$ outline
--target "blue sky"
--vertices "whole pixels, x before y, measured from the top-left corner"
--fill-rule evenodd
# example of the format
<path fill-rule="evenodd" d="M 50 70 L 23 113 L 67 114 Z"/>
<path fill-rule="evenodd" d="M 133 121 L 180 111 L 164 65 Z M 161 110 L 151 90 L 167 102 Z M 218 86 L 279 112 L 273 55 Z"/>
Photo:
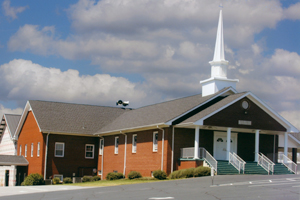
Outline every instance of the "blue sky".
<path fill-rule="evenodd" d="M 295 0 L 216 0 L 138 0 L 105 0 L 99 1 L 91 0 L 69 1 L 54 0 L 50 1 L 22 1 L 7 0 L 1 1 L 0 27 L 0 70 L 1 76 L 0 113 L 20 113 L 28 99 L 33 99 L 113 106 L 118 99 L 130 100 L 130 107 L 138 107 L 175 98 L 201 93 L 200 81 L 210 77 L 210 66 L 207 62 L 212 61 L 220 4 L 223 4 L 225 55 L 230 64 L 228 71 L 228 78 L 237 78 L 241 81 L 237 85 L 237 91 L 251 91 L 300 129 L 300 38 L 300 2 Z"/>

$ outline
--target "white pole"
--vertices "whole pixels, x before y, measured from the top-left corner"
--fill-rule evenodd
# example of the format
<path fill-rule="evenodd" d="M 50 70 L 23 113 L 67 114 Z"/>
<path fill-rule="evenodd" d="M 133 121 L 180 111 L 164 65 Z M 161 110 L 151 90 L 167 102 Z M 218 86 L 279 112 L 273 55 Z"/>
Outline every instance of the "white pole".
<path fill-rule="evenodd" d="M 287 155 L 288 153 L 288 134 L 286 131 L 284 134 L 284 155 L 287 156 L 289 155 Z"/>
<path fill-rule="evenodd" d="M 194 159 L 199 159 L 199 126 L 196 126 L 195 131 L 195 135 L 194 150 Z"/>
<path fill-rule="evenodd" d="M 255 162 L 258 162 L 258 158 L 259 148 L 259 130 L 256 130 L 255 135 Z"/>
<path fill-rule="evenodd" d="M 227 128 L 227 149 L 226 156 L 226 160 L 229 160 L 229 153 L 231 149 L 231 128 Z"/>

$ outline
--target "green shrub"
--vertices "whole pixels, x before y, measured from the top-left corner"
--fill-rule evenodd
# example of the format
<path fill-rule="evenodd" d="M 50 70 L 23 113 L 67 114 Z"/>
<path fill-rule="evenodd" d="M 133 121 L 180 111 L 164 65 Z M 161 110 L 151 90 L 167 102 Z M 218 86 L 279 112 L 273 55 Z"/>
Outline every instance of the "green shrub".
<path fill-rule="evenodd" d="M 113 172 L 111 172 L 107 174 L 106 177 L 107 180 L 112 180 L 123 179 L 124 177 L 125 176 L 121 173 Z"/>
<path fill-rule="evenodd" d="M 195 167 L 194 173 L 194 177 L 209 176 L 211 173 L 211 168 L 207 167 L 200 166 L 196 168 Z"/>
<path fill-rule="evenodd" d="M 157 170 L 153 172 L 153 177 L 160 180 L 163 180 L 167 178 L 167 174 L 163 171 L 161 170 Z"/>
<path fill-rule="evenodd" d="M 67 178 L 63 178 L 63 183 L 72 183 L 72 179 L 69 177 L 65 177 Z"/>
<path fill-rule="evenodd" d="M 53 178 L 52 181 L 53 184 L 60 184 L 61 180 L 57 177 L 55 178 Z"/>
<path fill-rule="evenodd" d="M 88 176 L 83 176 L 82 181 L 83 182 L 91 182 L 92 181 L 92 177 Z"/>
<path fill-rule="evenodd" d="M 25 178 L 24 183 L 24 185 L 44 185 L 45 183 L 45 182 L 42 175 L 41 175 L 37 173 L 33 174 L 31 174 Z"/>
<path fill-rule="evenodd" d="M 140 178 L 143 176 L 139 173 L 141 172 L 134 171 L 131 171 L 128 175 L 128 179 L 133 179 Z"/>
<path fill-rule="evenodd" d="M 98 176 L 94 176 L 93 178 L 92 176 L 92 181 L 99 181 L 100 179 L 100 177 Z"/>

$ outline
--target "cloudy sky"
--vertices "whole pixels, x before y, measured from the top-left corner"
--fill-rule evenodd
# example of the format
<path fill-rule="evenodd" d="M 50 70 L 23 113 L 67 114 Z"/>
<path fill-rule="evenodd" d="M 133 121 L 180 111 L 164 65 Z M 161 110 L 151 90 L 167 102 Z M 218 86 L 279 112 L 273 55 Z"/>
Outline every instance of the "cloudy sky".
<path fill-rule="evenodd" d="M 300 130 L 300 0 L 149 0 L 91 0 L 67 1 L 55 0 L 47 1 L 25 0 L 1 0 L 0 28 L 0 113 L 21 113 L 27 100 L 31 99 L 113 106 L 118 99 L 130 100 L 130 107 L 134 108 L 167 100 L 201 93 L 200 81 L 210 77 L 210 66 L 208 62 L 212 60 L 220 7 L 221 2 L 223 6 L 225 55 L 230 64 L 227 77 L 241 80 L 237 85 L 237 91 L 251 91 L 293 124 Z"/>

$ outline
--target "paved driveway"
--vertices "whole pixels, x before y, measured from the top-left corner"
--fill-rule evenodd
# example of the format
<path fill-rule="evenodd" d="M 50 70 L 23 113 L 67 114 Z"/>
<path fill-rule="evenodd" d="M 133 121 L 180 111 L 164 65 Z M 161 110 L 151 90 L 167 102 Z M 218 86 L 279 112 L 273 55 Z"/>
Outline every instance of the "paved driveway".
<path fill-rule="evenodd" d="M 214 179 L 214 184 L 213 186 L 211 177 L 204 177 L 178 180 L 161 182 L 119 186 L 108 187 L 90 188 L 75 187 L 69 186 L 67 187 L 63 185 L 59 186 L 42 186 L 30 187 L 30 190 L 37 189 L 41 190 L 33 193 L 24 194 L 25 187 L 15 187 L 15 195 L 7 194 L 2 195 L 4 190 L 0 189 L 0 199 L 14 200 L 35 199 L 47 200 L 50 199 L 84 199 L 91 200 L 98 199 L 109 200 L 120 199 L 124 200 L 159 199 L 166 199 L 189 200 L 197 199 L 214 200 L 218 199 L 225 200 L 234 199 L 238 200 L 243 199 L 268 199 L 272 200 L 276 199 L 293 200 L 300 200 L 300 175 L 233 175 L 231 176 L 216 176 Z M 45 191 L 51 188 L 51 191 Z"/>

